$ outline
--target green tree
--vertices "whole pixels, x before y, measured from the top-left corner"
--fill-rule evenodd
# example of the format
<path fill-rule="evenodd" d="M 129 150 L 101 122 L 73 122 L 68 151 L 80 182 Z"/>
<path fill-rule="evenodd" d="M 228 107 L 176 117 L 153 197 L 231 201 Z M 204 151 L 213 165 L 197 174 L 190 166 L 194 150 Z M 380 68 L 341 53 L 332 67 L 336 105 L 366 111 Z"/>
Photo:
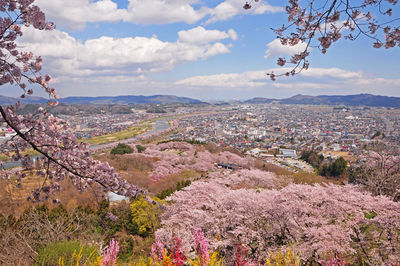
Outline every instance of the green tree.
<path fill-rule="evenodd" d="M 378 130 L 371 138 L 372 139 L 374 139 L 378 137 L 382 136 L 382 138 L 385 138 L 385 134 Z"/>
<path fill-rule="evenodd" d="M 343 174 L 347 167 L 347 163 L 343 157 L 339 157 L 332 165 L 331 163 L 330 170 L 330 175 L 335 177 L 340 175 Z"/>
<path fill-rule="evenodd" d="M 145 151 L 146 149 L 147 148 L 139 144 L 136 145 L 136 146 L 138 153 L 141 153 Z"/>
<path fill-rule="evenodd" d="M 301 159 L 312 165 L 314 167 L 318 169 L 319 169 L 324 159 L 324 157 L 321 153 L 321 155 L 318 155 L 318 153 L 312 150 L 308 150 L 303 151 L 300 157 L 300 159 Z"/>
<path fill-rule="evenodd" d="M 113 154 L 123 154 L 132 153 L 133 151 L 132 147 L 129 146 L 129 145 L 121 143 L 120 142 L 117 146 L 112 149 L 110 153 Z"/>
<path fill-rule="evenodd" d="M 327 164 L 322 165 L 319 169 L 318 173 L 323 176 L 335 177 L 339 176 L 343 174 L 347 168 L 347 164 L 346 160 L 342 157 L 340 157 L 337 159 L 332 163 L 327 165 Z"/>

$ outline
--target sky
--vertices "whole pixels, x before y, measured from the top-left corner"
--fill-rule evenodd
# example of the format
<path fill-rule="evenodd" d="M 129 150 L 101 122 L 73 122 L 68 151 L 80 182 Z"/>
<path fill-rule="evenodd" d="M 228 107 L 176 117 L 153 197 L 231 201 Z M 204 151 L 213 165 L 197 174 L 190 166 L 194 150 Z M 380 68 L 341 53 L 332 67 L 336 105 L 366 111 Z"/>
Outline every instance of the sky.
<path fill-rule="evenodd" d="M 271 29 L 287 23 L 287 16 L 284 10 L 286 1 L 274 0 L 263 0 L 251 3 L 252 7 L 249 11 L 242 8 L 245 1 L 238 0 L 71 0 L 35 0 L 36 4 L 44 11 L 48 20 L 57 24 L 54 31 L 39 31 L 29 27 L 24 29 L 24 35 L 18 41 L 19 46 L 43 58 L 43 73 L 48 73 L 53 77 L 52 84 L 60 97 L 77 96 L 153 95 L 164 94 L 190 97 L 203 100 L 220 100 L 247 99 L 255 97 L 284 98 L 298 94 L 313 95 L 337 95 L 366 93 L 400 97 L 400 48 L 384 49 L 374 49 L 370 40 L 362 37 L 355 41 L 339 40 L 324 55 L 317 49 L 311 50 L 310 69 L 290 78 L 283 77 L 274 82 L 265 74 L 273 70 L 277 73 L 286 71 L 275 64 L 278 56 L 289 56 L 302 48 L 282 46 Z M 0 95 L 19 96 L 22 92 L 15 87 L 0 86 Z M 34 95 L 44 96 L 40 89 L 36 89 Z M 399 11 L 396 5 L 394 12 Z"/>

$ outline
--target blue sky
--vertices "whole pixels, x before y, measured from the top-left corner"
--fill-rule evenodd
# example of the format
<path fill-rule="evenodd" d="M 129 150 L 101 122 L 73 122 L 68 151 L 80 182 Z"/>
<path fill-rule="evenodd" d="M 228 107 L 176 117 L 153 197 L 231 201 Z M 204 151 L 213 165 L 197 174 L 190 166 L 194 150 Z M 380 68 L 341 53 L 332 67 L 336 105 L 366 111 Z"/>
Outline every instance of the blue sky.
<path fill-rule="evenodd" d="M 51 0 L 36 0 L 35 2 L 57 26 L 56 30 L 49 32 L 36 31 L 31 28 L 25 29 L 23 38 L 19 42 L 22 47 L 44 57 L 43 72 L 48 73 L 54 78 L 53 83 L 60 97 L 73 96 L 132 95 L 172 94 L 207 100 L 234 99 L 245 99 L 255 97 L 283 98 L 297 94 L 322 95 L 370 93 L 400 97 L 400 73 L 399 69 L 400 51 L 398 47 L 387 50 L 373 48 L 370 40 L 361 38 L 354 42 L 340 40 L 324 55 L 314 48 L 310 57 L 311 69 L 298 76 L 270 81 L 266 75 L 272 68 L 279 72 L 276 60 L 279 56 L 288 56 L 294 51 L 280 46 L 270 28 L 278 27 L 288 21 L 284 11 L 285 1 L 271 0 L 261 0 L 248 11 L 241 9 L 245 1 L 237 0 L 206 1 L 202 0 Z M 21 93 L 15 88 L 1 86 L 0 94 L 14 96 Z M 42 95 L 39 89 L 34 95 Z M 394 17 L 399 9 L 395 6 Z"/>

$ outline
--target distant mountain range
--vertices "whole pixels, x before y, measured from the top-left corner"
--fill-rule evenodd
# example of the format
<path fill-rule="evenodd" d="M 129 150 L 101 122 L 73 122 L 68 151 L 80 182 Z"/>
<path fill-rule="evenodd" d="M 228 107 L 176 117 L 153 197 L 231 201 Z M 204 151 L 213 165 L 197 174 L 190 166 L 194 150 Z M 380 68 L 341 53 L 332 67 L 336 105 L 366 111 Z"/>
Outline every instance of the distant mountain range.
<path fill-rule="evenodd" d="M 275 99 L 258 97 L 254 98 L 244 101 L 244 103 L 257 104 L 273 103 L 286 104 L 296 104 L 319 105 L 334 105 L 357 106 L 386 107 L 391 107 L 400 108 L 400 97 L 394 97 L 374 95 L 369 94 L 347 95 L 339 95 L 329 96 L 325 95 L 317 96 L 313 96 L 303 95 L 299 94 L 285 99 Z"/>
<path fill-rule="evenodd" d="M 22 103 L 27 103 L 36 104 L 47 103 L 48 100 L 44 98 L 40 97 L 35 97 L 29 96 L 24 99 L 11 97 L 4 96 L 0 95 L 0 104 L 3 105 L 8 105 L 16 103 L 18 101 L 20 101 Z"/>
<path fill-rule="evenodd" d="M 327 96 L 329 95 L 313 96 L 303 95 L 299 94 L 285 99 L 278 99 L 258 97 L 243 101 L 241 103 L 258 104 L 274 103 L 281 104 L 297 104 L 320 105 L 334 105 L 357 106 L 386 107 L 391 107 L 400 108 L 400 97 L 393 97 L 368 94 L 348 95 L 343 95 Z M 185 97 L 181 97 L 170 95 L 137 96 L 131 95 L 126 96 L 112 96 L 90 97 L 68 97 L 59 99 L 59 103 L 72 104 L 118 104 L 122 105 L 137 104 L 169 104 L 173 103 L 192 104 L 199 104 L 206 103 L 196 99 Z M 19 100 L 23 103 L 38 104 L 47 103 L 47 99 L 39 97 L 33 97 L 29 96 L 24 99 L 2 96 L 0 96 L 0 104 L 12 104 Z"/>
<path fill-rule="evenodd" d="M 131 95 L 125 96 L 112 96 L 90 97 L 69 97 L 58 99 L 59 103 L 74 104 L 170 104 L 174 103 L 193 104 L 198 104 L 205 103 L 199 100 L 186 97 L 181 97 L 170 95 L 137 96 Z M 11 104 L 17 102 L 18 100 L 22 103 L 39 104 L 43 103 L 47 103 L 47 99 L 39 97 L 33 97 L 29 96 L 24 99 L 8 97 L 4 96 L 0 96 L 0 104 Z"/>

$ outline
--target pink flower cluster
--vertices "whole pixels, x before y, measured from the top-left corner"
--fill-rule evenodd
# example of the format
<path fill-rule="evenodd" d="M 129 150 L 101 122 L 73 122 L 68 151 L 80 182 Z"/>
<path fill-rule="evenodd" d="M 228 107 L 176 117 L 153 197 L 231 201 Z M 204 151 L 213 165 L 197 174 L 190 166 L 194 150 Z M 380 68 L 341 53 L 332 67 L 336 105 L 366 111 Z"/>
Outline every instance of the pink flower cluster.
<path fill-rule="evenodd" d="M 49 185 L 44 185 L 34 190 L 30 199 L 35 202 L 47 200 L 52 192 L 60 190 L 59 182 L 66 177 L 70 178 L 76 187 L 81 191 L 86 190 L 89 185 L 96 183 L 108 190 L 134 197 L 144 192 L 122 180 L 116 172 L 108 164 L 99 162 L 92 159 L 86 145 L 78 142 L 67 130 L 67 125 L 40 109 L 36 114 L 16 115 L 15 110 L 19 108 L 19 102 L 14 105 L 7 107 L 0 106 L 0 122 L 5 122 L 18 134 L 0 148 L 2 152 L 13 153 L 13 160 L 21 160 L 24 168 L 32 168 L 30 158 L 22 156 L 22 151 L 33 148 L 43 155 L 43 159 L 38 160 L 38 170 L 37 174 L 41 175 L 51 181 Z M 38 6 L 33 5 L 34 0 L 0 0 L 0 28 L 2 33 L 0 37 L 0 58 L 1 64 L 0 85 L 9 84 L 18 86 L 22 91 L 21 98 L 33 94 L 33 89 L 27 88 L 27 84 L 38 84 L 55 100 L 57 96 L 54 88 L 50 87 L 51 76 L 47 75 L 41 75 L 42 60 L 40 56 L 34 56 L 32 52 L 21 51 L 16 42 L 18 37 L 22 36 L 22 26 L 27 27 L 32 26 L 39 30 L 54 30 L 54 24 L 45 21 L 45 15 Z M 8 179 L 15 175 L 19 184 L 25 175 L 19 171 L 1 171 L 0 178 Z M 56 104 L 56 101 L 49 101 L 49 104 Z"/>
<path fill-rule="evenodd" d="M 260 261 L 274 251 L 289 247 L 299 252 L 304 260 L 312 257 L 321 262 L 330 258 L 335 254 L 342 254 L 348 256 L 357 255 L 372 265 L 400 262 L 400 237 L 395 233 L 400 227 L 400 204 L 383 197 L 375 197 L 351 185 L 342 186 L 336 185 L 304 185 L 290 184 L 284 187 L 271 188 L 267 182 L 266 187 L 253 188 L 249 187 L 239 188 L 224 184 L 222 180 L 230 178 L 223 176 L 214 176 L 206 180 L 194 182 L 183 190 L 176 192 L 167 199 L 171 202 L 162 216 L 161 227 L 155 234 L 161 239 L 169 239 L 173 234 L 181 238 L 183 250 L 188 250 L 192 248 L 190 232 L 202 227 L 211 247 L 226 254 L 225 258 L 233 257 L 232 249 L 238 241 L 249 250 L 251 260 Z M 238 175 L 234 179 L 240 179 L 246 183 L 251 173 Z M 265 177 L 274 183 L 270 173 L 265 172 Z M 367 255 L 363 253 L 367 249 Z"/>
<path fill-rule="evenodd" d="M 169 240 L 163 242 L 157 237 L 151 248 L 151 260 L 153 265 L 170 265 L 183 266 L 187 260 L 186 256 L 181 249 L 182 242 L 179 237 L 173 237 Z M 208 242 L 200 228 L 199 228 L 194 231 L 194 242 L 196 255 L 198 260 L 196 265 L 205 266 L 209 265 L 210 258 L 209 257 Z"/>
<path fill-rule="evenodd" d="M 119 251 L 119 246 L 118 242 L 113 239 L 112 239 L 106 249 L 103 255 L 103 258 L 101 266 L 112 266 L 116 265 L 117 256 Z"/>
<path fill-rule="evenodd" d="M 87 144 L 78 142 L 75 136 L 70 133 L 66 133 L 68 125 L 49 114 L 41 108 L 36 114 L 29 114 L 24 116 L 15 114 L 15 108 L 9 107 L 3 110 L 4 116 L 8 122 L 12 125 L 14 130 L 20 132 L 21 136 L 16 137 L 4 144 L 1 149 L 9 153 L 14 152 L 13 160 L 22 160 L 23 168 L 33 168 L 30 158 L 22 156 L 22 151 L 34 147 L 41 152 L 42 158 L 37 160 L 35 164 L 38 170 L 36 174 L 48 179 L 51 183 L 51 185 L 42 186 L 34 190 L 29 198 L 34 202 L 38 202 L 47 200 L 51 194 L 60 190 L 60 181 L 66 178 L 70 178 L 79 191 L 84 191 L 91 185 L 95 183 L 103 187 L 105 191 L 113 191 L 121 195 L 125 195 L 129 197 L 135 197 L 139 194 L 143 194 L 143 191 L 124 180 L 120 176 L 108 163 L 104 163 L 94 160 L 88 150 Z M 17 173 L 14 171 L 0 171 L 0 178 L 8 179 L 17 174 L 19 183 L 24 177 L 23 172 Z"/>
<path fill-rule="evenodd" d="M 204 236 L 203 232 L 201 228 L 197 228 L 194 232 L 195 246 L 196 253 L 199 259 L 199 265 L 202 266 L 207 266 L 209 261 L 208 245 L 208 241 L 207 240 Z"/>
<path fill-rule="evenodd" d="M 151 248 L 151 259 L 154 264 L 158 265 L 162 265 L 162 261 L 164 260 L 164 254 L 165 256 L 164 249 L 164 243 L 162 242 L 158 239 L 156 239 Z"/>
<path fill-rule="evenodd" d="M 34 0 L 20 0 L 10 1 L 0 0 L 0 12 L 2 13 L 0 21 L 0 28 L 2 33 L 0 37 L 0 47 L 2 51 L 0 55 L 2 71 L 0 75 L 0 86 L 8 83 L 15 84 L 21 88 L 23 92 L 21 97 L 25 97 L 25 94 L 33 94 L 32 90 L 27 88 L 26 81 L 30 84 L 35 83 L 43 87 L 50 96 L 56 97 L 55 90 L 48 85 L 51 79 L 49 75 L 41 76 L 39 72 L 41 70 L 42 60 L 40 56 L 36 57 L 30 52 L 24 52 L 19 50 L 16 42 L 16 38 L 23 35 L 21 26 L 32 26 L 37 29 L 42 30 L 50 30 L 54 29 L 54 24 L 45 21 L 45 15 L 38 6 L 33 5 Z M 14 13 L 16 17 L 10 15 Z"/>
<path fill-rule="evenodd" d="M 178 173 L 183 170 L 192 169 L 202 172 L 206 172 L 215 169 L 214 163 L 218 163 L 233 164 L 240 167 L 247 168 L 252 167 L 254 163 L 254 159 L 250 157 L 242 157 L 236 154 L 226 151 L 217 154 L 213 154 L 207 151 L 197 151 L 195 146 L 185 142 L 170 142 L 157 145 L 146 145 L 145 155 L 161 159 L 153 164 L 154 169 L 151 174 L 152 180 L 157 181 L 169 175 Z"/>
<path fill-rule="evenodd" d="M 348 40 L 354 40 L 361 36 L 365 36 L 373 40 L 373 47 L 378 48 L 382 47 L 389 48 L 400 46 L 400 30 L 397 22 L 398 18 L 393 19 L 389 18 L 385 19 L 386 16 L 392 16 L 393 6 L 398 4 L 398 0 L 376 1 L 356 1 L 344 3 L 343 1 L 332 1 L 324 2 L 289 0 L 285 10 L 287 14 L 289 26 L 283 26 L 273 31 L 284 45 L 294 46 L 303 43 L 306 47 L 300 52 L 291 57 L 290 62 L 293 66 L 292 70 L 287 71 L 281 74 L 267 73 L 273 81 L 279 76 L 285 76 L 294 75 L 309 67 L 309 63 L 307 59 L 309 55 L 310 47 L 315 47 L 319 48 L 321 52 L 325 54 L 332 44 L 343 37 Z M 287 59 L 280 57 L 277 62 L 278 66 L 283 66 L 287 63 Z M 252 7 L 246 3 L 243 8 L 248 9 Z M 372 15 L 375 13 L 380 13 L 380 15 Z"/>

